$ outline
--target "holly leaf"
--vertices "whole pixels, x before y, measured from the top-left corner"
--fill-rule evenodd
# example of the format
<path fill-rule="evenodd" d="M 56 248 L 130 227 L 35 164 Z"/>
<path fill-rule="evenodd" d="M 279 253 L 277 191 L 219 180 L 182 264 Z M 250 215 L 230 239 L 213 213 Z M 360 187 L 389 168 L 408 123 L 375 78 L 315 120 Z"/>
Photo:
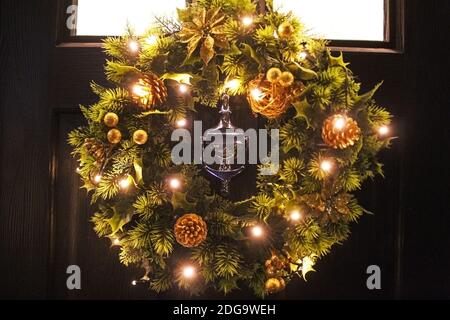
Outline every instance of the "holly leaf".
<path fill-rule="evenodd" d="M 185 84 L 189 84 L 189 85 L 191 84 L 190 80 L 194 77 L 190 74 L 186 73 L 166 73 L 160 78 L 164 80 L 169 79 L 176 81 L 179 83 Z"/>
<path fill-rule="evenodd" d="M 135 172 L 136 174 L 136 183 L 139 185 L 143 185 L 143 181 L 142 166 L 142 158 L 138 159 L 135 159 L 133 163 Z"/>
<path fill-rule="evenodd" d="M 311 257 L 309 256 L 304 257 L 302 261 L 302 276 L 305 281 L 307 281 L 306 278 L 306 274 L 312 271 L 316 271 L 315 270 L 313 267 L 315 263 L 315 257 L 313 254 Z"/>
<path fill-rule="evenodd" d="M 306 99 L 299 101 L 293 103 L 293 105 L 296 111 L 296 115 L 295 118 L 304 118 L 307 124 L 307 128 L 310 128 L 310 123 L 309 118 L 307 115 L 307 110 L 310 106 Z"/>
<path fill-rule="evenodd" d="M 288 69 L 298 77 L 302 80 L 312 80 L 317 78 L 317 73 L 310 69 L 303 67 L 299 64 L 299 63 L 295 62 L 289 65 L 288 64 Z"/>
<path fill-rule="evenodd" d="M 172 196 L 171 202 L 174 209 L 174 210 L 179 209 L 183 209 L 187 211 L 194 210 L 195 208 L 195 203 L 189 202 L 187 198 L 187 193 L 185 192 L 174 192 Z"/>
<path fill-rule="evenodd" d="M 123 216 L 115 206 L 113 209 L 114 213 L 112 217 L 106 220 L 109 224 L 111 227 L 112 232 L 110 236 L 116 235 L 115 234 L 119 231 L 123 231 L 123 226 L 124 226 L 131 221 L 132 215 L 132 213 L 129 208 L 128 210 Z"/>
<path fill-rule="evenodd" d="M 383 81 L 382 81 L 376 85 L 373 89 L 366 93 L 360 96 L 357 96 L 355 99 L 354 104 L 354 108 L 357 109 L 362 108 L 372 99 L 374 95 L 381 85 L 382 85 Z"/>
<path fill-rule="evenodd" d="M 334 57 L 330 54 L 332 53 L 328 53 L 329 59 L 329 65 L 333 67 L 333 66 L 337 66 L 346 68 L 349 63 L 345 63 L 343 59 L 343 55 L 341 51 L 340 54 L 338 57 Z"/>
<path fill-rule="evenodd" d="M 260 65 L 262 64 L 261 61 L 262 59 L 251 46 L 245 43 L 242 43 L 240 47 L 240 51 L 245 55 L 253 59 L 254 60 Z"/>

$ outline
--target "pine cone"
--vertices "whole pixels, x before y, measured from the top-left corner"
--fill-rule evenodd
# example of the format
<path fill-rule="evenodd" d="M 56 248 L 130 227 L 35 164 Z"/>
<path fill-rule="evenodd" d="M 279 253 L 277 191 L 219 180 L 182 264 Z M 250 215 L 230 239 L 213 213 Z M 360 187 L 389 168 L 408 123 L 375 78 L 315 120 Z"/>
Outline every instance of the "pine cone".
<path fill-rule="evenodd" d="M 352 118 L 342 114 L 338 114 L 330 116 L 326 119 L 323 125 L 322 133 L 322 137 L 325 143 L 329 146 L 336 149 L 344 149 L 352 145 L 359 139 L 361 131 L 356 121 L 355 122 Z"/>
<path fill-rule="evenodd" d="M 207 226 L 203 219 L 199 216 L 195 214 L 185 214 L 177 220 L 174 229 L 175 236 L 178 243 L 185 247 L 195 247 L 199 245 L 206 239 L 207 233 Z"/>
<path fill-rule="evenodd" d="M 165 102 L 168 95 L 167 89 L 162 80 L 158 76 L 153 73 L 146 73 L 141 77 L 133 87 L 132 92 L 132 96 L 134 101 L 138 104 L 141 109 L 147 110 L 156 105 L 161 105 Z"/>
<path fill-rule="evenodd" d="M 103 144 L 97 140 L 93 138 L 86 138 L 84 144 L 84 146 L 88 152 L 90 154 L 95 158 L 96 162 L 97 165 L 101 165 L 105 160 L 106 156 L 106 152 L 105 148 Z"/>

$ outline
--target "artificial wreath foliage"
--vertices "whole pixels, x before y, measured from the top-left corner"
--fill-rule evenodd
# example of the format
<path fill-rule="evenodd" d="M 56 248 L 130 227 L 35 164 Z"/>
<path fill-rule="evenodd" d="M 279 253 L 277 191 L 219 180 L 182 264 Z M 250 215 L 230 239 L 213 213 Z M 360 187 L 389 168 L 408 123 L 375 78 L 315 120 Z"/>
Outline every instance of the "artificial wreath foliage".
<path fill-rule="evenodd" d="M 377 158 L 378 151 L 389 146 L 390 138 L 381 136 L 378 130 L 389 125 L 391 114 L 374 102 L 373 96 L 378 87 L 365 94 L 359 94 L 360 86 L 341 55 L 333 56 L 324 41 L 310 38 L 296 16 L 273 11 L 271 6 L 261 15 L 251 0 L 200 0 L 179 12 L 179 21 L 160 20 L 160 24 L 141 37 L 128 32 L 124 37 L 107 38 L 103 45 L 109 58 L 105 68 L 106 77 L 113 84 L 107 88 L 94 83 L 91 88 L 100 97 L 97 103 L 81 109 L 88 124 L 71 132 L 68 140 L 80 164 L 78 172 L 98 209 L 91 219 L 99 237 L 108 237 L 120 245 L 119 259 L 123 264 L 142 266 L 145 270 L 144 281 L 156 292 L 166 291 L 175 284 L 193 293 L 212 287 L 226 294 L 244 284 L 261 297 L 283 289 L 296 274 L 303 277 L 313 269 L 315 261 L 330 252 L 333 245 L 342 243 L 350 233 L 350 223 L 356 221 L 365 212 L 351 193 L 360 188 L 365 180 L 382 174 L 382 165 Z M 247 95 L 252 110 L 267 118 L 267 129 L 279 128 L 281 141 L 280 170 L 273 176 L 257 175 L 258 194 L 239 202 L 234 202 L 217 195 L 196 165 L 174 165 L 171 160 L 171 131 L 200 104 L 216 108 L 219 97 L 225 92 L 234 95 Z M 190 264 L 198 272 L 195 278 L 182 276 L 181 262 Z M 251 231 L 256 225 L 264 235 L 259 239 L 252 238 Z M 243 23 L 243 17 L 252 17 L 251 23 Z"/>

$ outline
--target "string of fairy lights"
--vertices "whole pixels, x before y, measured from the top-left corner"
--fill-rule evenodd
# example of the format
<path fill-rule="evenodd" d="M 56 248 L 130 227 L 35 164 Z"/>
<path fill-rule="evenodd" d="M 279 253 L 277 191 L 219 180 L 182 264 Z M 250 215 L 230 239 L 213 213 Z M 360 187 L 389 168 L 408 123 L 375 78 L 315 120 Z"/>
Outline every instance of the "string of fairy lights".
<path fill-rule="evenodd" d="M 131 54 L 138 54 L 140 51 L 156 44 L 159 36 L 151 35 L 140 42 L 134 39 L 129 40 L 127 45 L 128 49 Z M 142 99 L 148 99 L 152 94 L 152 89 L 143 81 L 139 79 L 130 88 L 131 94 Z M 181 265 L 179 274 L 187 281 L 194 279 L 199 271 L 193 263 L 188 262 Z M 336 167 L 336 161 L 332 158 L 328 157 L 321 159 L 319 166 L 324 176 L 332 174 Z M 260 224 L 256 224 L 249 228 L 249 237 L 256 241 L 264 238 L 267 234 L 267 228 Z M 126 192 L 133 186 L 139 189 L 132 176 L 127 174 L 118 178 L 118 184 L 122 192 Z M 337 114 L 332 121 L 333 130 L 339 132 L 345 129 L 348 123 L 349 119 L 345 114 Z M 288 221 L 293 224 L 302 223 L 303 215 L 299 208 L 291 208 L 287 216 Z M 238 79 L 227 79 L 222 87 L 230 92 L 237 92 L 243 83 Z M 177 177 L 169 177 L 166 182 L 168 187 L 174 192 L 183 189 L 183 182 L 181 178 Z M 264 99 L 265 93 L 259 88 L 253 88 L 249 93 L 254 100 L 258 101 Z M 190 92 L 191 83 L 178 83 L 178 92 L 184 95 Z M 247 28 L 251 27 L 255 19 L 251 16 L 246 16 L 241 18 L 242 27 Z M 378 128 L 378 135 L 381 137 L 387 137 L 390 131 L 389 127 L 385 125 Z M 306 43 L 303 43 L 303 49 L 298 55 L 298 59 L 302 61 L 308 58 L 308 53 Z M 180 128 L 185 128 L 188 124 L 188 120 L 183 118 L 175 121 L 175 127 Z M 94 185 L 99 185 L 103 179 L 101 171 L 92 178 Z M 131 284 L 135 286 L 149 281 L 149 277 L 145 276 L 138 280 L 133 280 Z M 120 236 L 114 236 L 111 240 L 111 246 L 121 246 L 121 241 Z M 146 141 L 147 137 L 142 137 L 140 141 Z M 80 173 L 81 168 L 76 168 L 77 173 Z M 277 32 L 274 37 L 278 37 Z"/>

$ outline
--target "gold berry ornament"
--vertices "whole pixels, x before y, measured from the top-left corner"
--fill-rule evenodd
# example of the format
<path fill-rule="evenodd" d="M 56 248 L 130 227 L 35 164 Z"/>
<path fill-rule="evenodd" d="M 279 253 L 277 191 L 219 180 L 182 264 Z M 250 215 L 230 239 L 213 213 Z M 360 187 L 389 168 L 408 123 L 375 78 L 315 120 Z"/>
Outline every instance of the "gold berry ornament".
<path fill-rule="evenodd" d="M 322 130 L 322 137 L 324 142 L 329 146 L 335 149 L 344 149 L 348 147 L 353 145 L 359 139 L 361 131 L 356 121 L 344 114 L 336 114 L 327 118 L 324 122 Z"/>
<path fill-rule="evenodd" d="M 286 39 L 290 38 L 294 35 L 295 29 L 290 22 L 284 22 L 280 24 L 278 28 L 278 35 L 282 38 Z"/>
<path fill-rule="evenodd" d="M 288 71 L 284 71 L 280 76 L 279 81 L 280 85 L 286 88 L 291 86 L 294 82 L 294 77 L 292 73 Z"/>
<path fill-rule="evenodd" d="M 106 126 L 112 128 L 117 126 L 119 122 L 119 118 L 118 115 L 112 112 L 110 112 L 106 114 L 104 118 L 104 122 Z"/>
<path fill-rule="evenodd" d="M 121 132 L 117 129 L 112 129 L 108 131 L 107 136 L 108 141 L 112 144 L 117 144 L 121 141 L 122 137 L 122 136 Z"/>
<path fill-rule="evenodd" d="M 141 145 L 145 144 L 148 140 L 148 135 L 146 131 L 142 130 L 136 130 L 133 135 L 133 140 L 136 144 Z"/>
<path fill-rule="evenodd" d="M 287 269 L 288 265 L 288 260 L 284 257 L 279 255 L 273 254 L 272 257 L 265 262 L 266 272 L 269 277 L 274 277 L 278 275 L 283 271 Z"/>
<path fill-rule="evenodd" d="M 266 291 L 271 294 L 274 293 L 279 292 L 285 289 L 285 282 L 283 278 L 279 277 L 280 278 L 270 278 L 266 280 L 265 287 Z"/>
<path fill-rule="evenodd" d="M 199 216 L 195 214 L 185 214 L 177 220 L 174 227 L 174 231 L 175 237 L 178 243 L 185 247 L 196 247 L 202 243 L 206 239 L 207 233 L 207 226 L 204 220 Z"/>
<path fill-rule="evenodd" d="M 269 69 L 266 74 L 266 77 L 269 82 L 274 83 L 278 82 L 279 79 L 282 73 L 280 69 L 275 67 L 270 69 Z"/>

